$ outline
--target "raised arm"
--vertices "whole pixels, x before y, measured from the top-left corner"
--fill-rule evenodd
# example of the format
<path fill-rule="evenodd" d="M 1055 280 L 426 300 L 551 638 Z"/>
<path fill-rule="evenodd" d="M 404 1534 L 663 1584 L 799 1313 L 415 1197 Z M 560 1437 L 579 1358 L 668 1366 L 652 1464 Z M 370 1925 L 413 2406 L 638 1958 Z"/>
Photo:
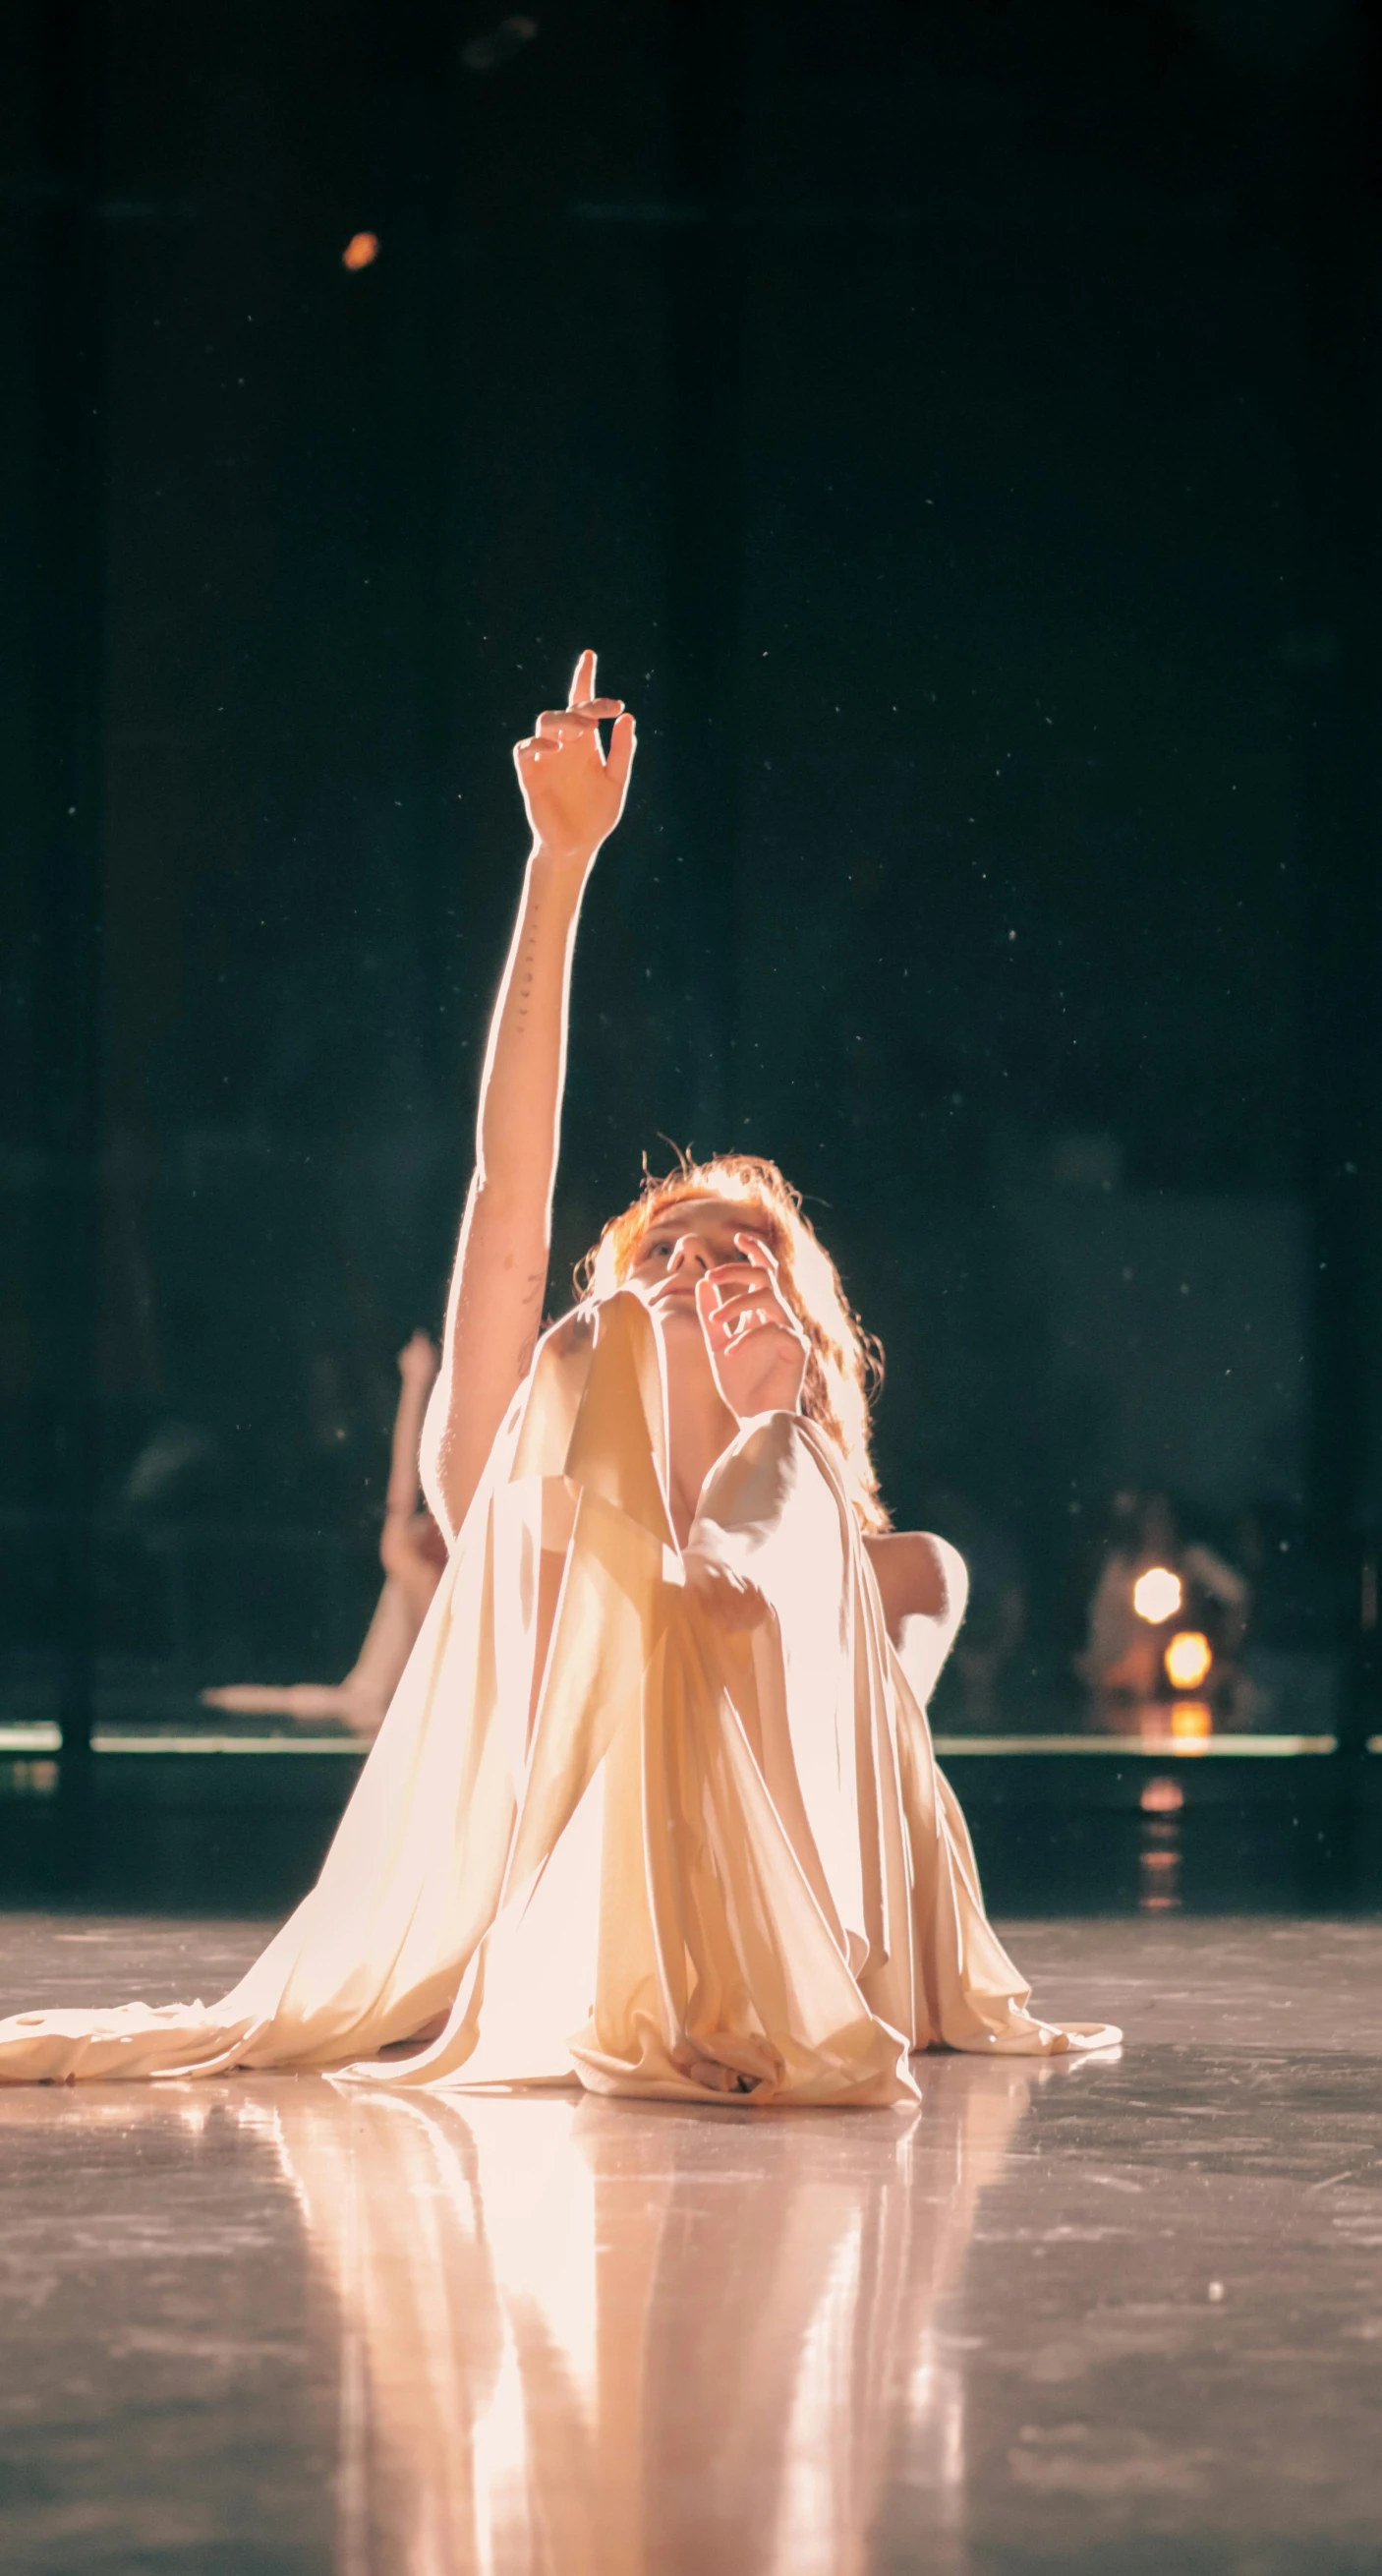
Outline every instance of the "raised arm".
<path fill-rule="evenodd" d="M 419 1457 L 423 1424 L 430 1392 L 437 1376 L 438 1354 L 428 1334 L 418 1329 L 399 1355 L 400 1393 L 393 1429 L 385 1511 L 387 1520 L 410 1519 L 419 1509 Z"/>
<path fill-rule="evenodd" d="M 567 708 L 543 713 L 513 754 L 532 838 L 513 938 L 492 1019 L 481 1083 L 475 1159 L 450 1292 L 440 1368 L 423 1439 L 422 1474 L 429 1505 L 449 1538 L 459 1528 L 477 1485 L 496 1430 L 531 1361 L 546 1284 L 565 1062 L 571 961 L 581 901 L 596 854 L 622 814 L 635 744 L 634 722 L 619 702 L 596 696 L 596 656 L 586 651 L 576 666 Z M 598 736 L 601 718 L 615 718 L 607 761 Z"/>

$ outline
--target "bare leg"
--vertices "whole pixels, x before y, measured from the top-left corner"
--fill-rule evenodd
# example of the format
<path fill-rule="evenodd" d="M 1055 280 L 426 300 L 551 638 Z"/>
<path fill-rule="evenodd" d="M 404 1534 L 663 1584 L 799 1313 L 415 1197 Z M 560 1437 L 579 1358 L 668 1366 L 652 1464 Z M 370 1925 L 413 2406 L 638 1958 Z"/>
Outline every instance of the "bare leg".
<path fill-rule="evenodd" d="M 288 1715 L 303 1724 L 337 1719 L 354 1724 L 359 1704 L 344 1684 L 252 1685 L 247 1684 L 205 1689 L 198 1696 L 204 1705 L 243 1715 Z"/>

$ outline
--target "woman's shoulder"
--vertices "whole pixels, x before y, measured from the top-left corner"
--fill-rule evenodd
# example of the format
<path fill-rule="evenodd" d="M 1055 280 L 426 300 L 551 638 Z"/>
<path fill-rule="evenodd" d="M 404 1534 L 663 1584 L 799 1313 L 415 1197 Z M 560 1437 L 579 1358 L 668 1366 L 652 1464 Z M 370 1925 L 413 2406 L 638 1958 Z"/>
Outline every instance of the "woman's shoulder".
<path fill-rule="evenodd" d="M 865 1536 L 865 1544 L 874 1568 L 889 1630 L 895 1637 L 904 1619 L 923 1616 L 950 1628 L 957 1626 L 967 1599 L 968 1575 L 964 1560 L 952 1544 L 934 1533 L 891 1531 Z"/>

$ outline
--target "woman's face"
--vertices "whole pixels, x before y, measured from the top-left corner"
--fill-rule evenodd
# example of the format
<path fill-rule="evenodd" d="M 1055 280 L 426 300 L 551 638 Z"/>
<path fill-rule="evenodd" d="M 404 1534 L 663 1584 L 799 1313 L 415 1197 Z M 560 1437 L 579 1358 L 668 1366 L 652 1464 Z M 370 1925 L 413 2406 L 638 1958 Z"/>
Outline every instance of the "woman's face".
<path fill-rule="evenodd" d="M 742 1202 L 705 1198 L 679 1201 L 646 1230 L 623 1284 L 641 1295 L 663 1326 L 674 1330 L 689 1324 L 701 1338 L 694 1294 L 699 1280 L 713 1268 L 746 1262 L 748 1249 L 735 1238 L 744 1237 L 771 1249 L 772 1237 L 761 1211 Z"/>

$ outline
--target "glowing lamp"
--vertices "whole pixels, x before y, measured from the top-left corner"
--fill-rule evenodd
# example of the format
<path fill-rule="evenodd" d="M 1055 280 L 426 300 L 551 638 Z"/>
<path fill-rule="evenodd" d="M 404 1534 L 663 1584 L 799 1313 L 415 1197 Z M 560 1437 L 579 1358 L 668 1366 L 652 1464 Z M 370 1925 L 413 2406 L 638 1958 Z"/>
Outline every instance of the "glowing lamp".
<path fill-rule="evenodd" d="M 1170 1733 L 1174 1740 L 1195 1741 L 1207 1738 L 1213 1733 L 1213 1714 L 1208 1702 L 1187 1700 L 1173 1705 L 1170 1711 Z"/>
<path fill-rule="evenodd" d="M 379 239 L 373 232 L 359 232 L 352 236 L 342 254 L 342 265 L 349 271 L 360 271 L 373 264 L 379 253 Z"/>
<path fill-rule="evenodd" d="M 1166 1673 L 1173 1686 L 1178 1689 L 1194 1690 L 1203 1682 L 1210 1669 L 1213 1659 L 1208 1640 L 1201 1632 L 1181 1631 L 1173 1635 L 1165 1648 L 1164 1661 Z"/>
<path fill-rule="evenodd" d="M 1138 1577 L 1133 1588 L 1133 1606 L 1138 1615 L 1150 1624 L 1157 1625 L 1176 1614 L 1181 1609 L 1183 1593 L 1180 1579 L 1171 1569 L 1154 1565 Z"/>

